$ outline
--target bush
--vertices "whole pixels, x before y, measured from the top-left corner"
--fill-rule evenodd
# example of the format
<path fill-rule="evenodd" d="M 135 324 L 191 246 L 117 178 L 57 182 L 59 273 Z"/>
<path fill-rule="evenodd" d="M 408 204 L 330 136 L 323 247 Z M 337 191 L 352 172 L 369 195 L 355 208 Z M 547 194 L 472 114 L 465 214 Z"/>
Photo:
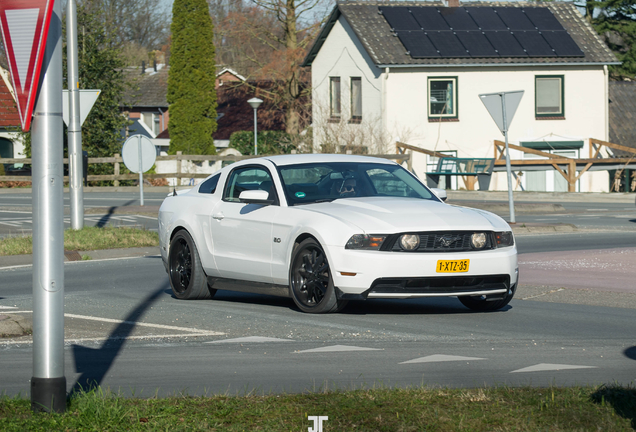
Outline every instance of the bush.
<path fill-rule="evenodd" d="M 264 131 L 258 133 L 258 153 L 270 155 L 277 154 L 288 154 L 296 149 L 294 137 L 290 134 L 283 131 Z M 230 142 L 229 147 L 238 150 L 244 155 L 249 155 L 254 154 L 254 135 L 253 131 L 239 131 L 233 133 L 230 137 Z"/>

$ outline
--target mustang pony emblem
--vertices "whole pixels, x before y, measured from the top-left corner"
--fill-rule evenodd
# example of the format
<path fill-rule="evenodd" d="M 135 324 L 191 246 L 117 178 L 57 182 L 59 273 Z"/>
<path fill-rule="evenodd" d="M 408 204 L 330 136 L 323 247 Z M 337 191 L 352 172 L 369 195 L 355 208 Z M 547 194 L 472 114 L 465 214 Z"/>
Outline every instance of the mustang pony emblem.
<path fill-rule="evenodd" d="M 450 235 L 443 235 L 439 240 L 442 246 L 447 247 L 451 246 L 454 243 L 461 239 L 461 237 L 460 236 Z"/>

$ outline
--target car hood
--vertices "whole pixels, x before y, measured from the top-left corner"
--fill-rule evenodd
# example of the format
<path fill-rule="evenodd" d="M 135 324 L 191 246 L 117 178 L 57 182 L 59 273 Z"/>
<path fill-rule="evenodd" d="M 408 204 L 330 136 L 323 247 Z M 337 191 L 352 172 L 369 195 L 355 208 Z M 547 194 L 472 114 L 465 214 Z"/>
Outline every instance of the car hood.
<path fill-rule="evenodd" d="M 320 203 L 303 206 L 305 210 L 323 214 L 333 217 L 341 221 L 357 226 L 367 233 L 392 233 L 414 231 L 449 230 L 510 230 L 509 226 L 503 219 L 496 215 L 486 211 L 450 205 L 440 202 L 428 200 L 408 198 L 378 197 L 354 198 L 340 199 L 327 203 Z"/>

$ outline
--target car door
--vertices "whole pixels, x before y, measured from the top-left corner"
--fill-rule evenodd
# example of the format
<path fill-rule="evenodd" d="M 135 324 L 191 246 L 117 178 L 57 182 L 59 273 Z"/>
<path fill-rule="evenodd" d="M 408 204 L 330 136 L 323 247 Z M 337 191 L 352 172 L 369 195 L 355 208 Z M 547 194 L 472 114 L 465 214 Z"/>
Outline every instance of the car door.
<path fill-rule="evenodd" d="M 277 196 L 269 170 L 261 165 L 239 166 L 228 175 L 222 198 L 213 210 L 210 223 L 214 245 L 214 256 L 220 277 L 267 283 L 272 283 L 271 266 L 272 247 L 274 242 L 272 234 L 272 225 L 279 209 Z M 242 191 L 257 189 L 268 190 L 274 202 L 270 205 L 240 203 L 239 196 Z"/>

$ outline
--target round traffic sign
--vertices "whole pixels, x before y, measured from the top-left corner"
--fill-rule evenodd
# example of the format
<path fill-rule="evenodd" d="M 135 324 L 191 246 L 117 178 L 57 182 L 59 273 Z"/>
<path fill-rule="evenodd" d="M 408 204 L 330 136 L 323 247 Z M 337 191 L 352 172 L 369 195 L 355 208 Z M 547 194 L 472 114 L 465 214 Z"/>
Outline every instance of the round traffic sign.
<path fill-rule="evenodd" d="M 132 173 L 142 173 L 147 171 L 154 165 L 156 158 L 156 148 L 148 138 L 140 134 L 130 136 L 124 143 L 122 151 L 122 158 L 125 165 Z"/>

